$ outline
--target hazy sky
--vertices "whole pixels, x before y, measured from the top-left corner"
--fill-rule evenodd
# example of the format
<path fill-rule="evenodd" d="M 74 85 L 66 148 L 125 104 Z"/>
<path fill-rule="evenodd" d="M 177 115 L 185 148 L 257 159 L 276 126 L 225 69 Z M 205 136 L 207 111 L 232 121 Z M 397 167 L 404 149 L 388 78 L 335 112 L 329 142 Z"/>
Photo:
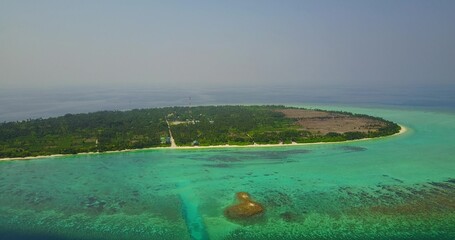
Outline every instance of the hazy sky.
<path fill-rule="evenodd" d="M 152 88 L 178 86 L 211 87 L 239 87 L 257 84 L 268 86 L 288 84 L 296 87 L 317 86 L 362 86 L 371 87 L 434 86 L 455 88 L 455 1 L 428 0 L 326 1 L 266 1 L 262 0 L 216 1 L 68 1 L 0 0 L 0 88 L 15 88 L 91 87 L 108 86 L 121 88 L 127 85 Z"/>

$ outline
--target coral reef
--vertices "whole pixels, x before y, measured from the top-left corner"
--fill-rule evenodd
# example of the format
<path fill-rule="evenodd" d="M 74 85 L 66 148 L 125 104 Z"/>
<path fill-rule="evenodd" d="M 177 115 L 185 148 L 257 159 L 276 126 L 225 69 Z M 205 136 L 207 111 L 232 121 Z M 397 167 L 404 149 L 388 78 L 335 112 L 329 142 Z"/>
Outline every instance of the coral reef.
<path fill-rule="evenodd" d="M 232 219 L 246 219 L 253 216 L 257 215 L 263 212 L 264 210 L 263 206 L 260 204 L 252 200 L 249 194 L 245 192 L 237 192 L 236 195 L 237 204 L 232 205 L 225 209 L 224 213 L 227 218 Z"/>

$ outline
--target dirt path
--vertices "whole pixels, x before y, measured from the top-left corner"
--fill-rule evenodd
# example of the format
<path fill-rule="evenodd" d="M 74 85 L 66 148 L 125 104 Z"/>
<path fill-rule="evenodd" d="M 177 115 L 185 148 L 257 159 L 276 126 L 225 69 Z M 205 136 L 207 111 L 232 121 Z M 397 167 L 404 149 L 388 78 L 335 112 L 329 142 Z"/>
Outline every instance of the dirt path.
<path fill-rule="evenodd" d="M 170 125 L 167 119 L 166 118 L 166 122 L 168 127 L 169 133 L 171 144 L 170 148 L 171 147 L 172 148 L 176 148 L 177 146 L 173 137 L 172 134 L 171 130 Z"/>

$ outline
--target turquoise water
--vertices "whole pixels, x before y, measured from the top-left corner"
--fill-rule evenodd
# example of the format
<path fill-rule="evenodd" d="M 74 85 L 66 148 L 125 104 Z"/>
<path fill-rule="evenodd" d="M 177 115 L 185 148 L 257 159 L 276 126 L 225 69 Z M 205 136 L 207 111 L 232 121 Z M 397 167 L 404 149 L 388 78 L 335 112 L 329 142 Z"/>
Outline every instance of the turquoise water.
<path fill-rule="evenodd" d="M 316 106 L 320 108 L 370 114 L 397 122 L 407 127 L 408 131 L 402 135 L 373 140 L 334 144 L 257 148 L 201 149 L 179 150 L 167 149 L 105 154 L 72 156 L 0 163 L 0 239 L 455 239 L 455 113 L 404 109 L 377 109 Z M 224 217 L 222 210 L 233 203 L 235 192 L 248 191 L 253 199 L 266 208 L 265 214 L 246 221 L 231 221 Z"/>

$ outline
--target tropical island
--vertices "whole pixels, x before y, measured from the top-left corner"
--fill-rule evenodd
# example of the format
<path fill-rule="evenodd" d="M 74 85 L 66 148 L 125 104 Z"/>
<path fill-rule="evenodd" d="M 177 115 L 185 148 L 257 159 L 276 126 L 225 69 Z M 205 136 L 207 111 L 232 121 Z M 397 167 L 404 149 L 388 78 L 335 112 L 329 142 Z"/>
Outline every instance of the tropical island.
<path fill-rule="evenodd" d="M 59 154 L 70 154 L 113 151 L 159 147 L 194 146 L 247 145 L 312 143 L 319 142 L 336 142 L 392 135 L 399 132 L 401 127 L 397 124 L 378 117 L 346 112 L 299 108 L 273 105 L 275 106 L 208 106 L 186 107 L 170 107 L 146 109 L 137 109 L 126 111 L 103 111 L 91 113 L 69 114 L 59 117 L 0 123 L 0 158 L 15 158 L 52 155 Z"/>

